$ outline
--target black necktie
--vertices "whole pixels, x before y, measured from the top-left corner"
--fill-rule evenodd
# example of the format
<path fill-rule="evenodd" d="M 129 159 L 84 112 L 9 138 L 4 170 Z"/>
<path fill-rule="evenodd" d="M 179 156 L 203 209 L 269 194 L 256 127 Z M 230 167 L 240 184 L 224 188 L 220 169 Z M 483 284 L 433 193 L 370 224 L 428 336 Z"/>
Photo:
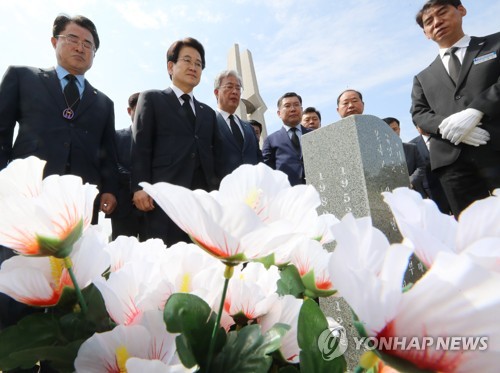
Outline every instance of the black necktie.
<path fill-rule="evenodd" d="M 456 85 L 460 73 L 461 65 L 460 61 L 458 57 L 455 53 L 459 48 L 457 47 L 452 47 L 446 52 L 450 57 L 448 63 L 448 68 L 449 74 L 451 78 L 454 82 Z"/>
<path fill-rule="evenodd" d="M 67 108 L 72 109 L 70 110 L 76 111 L 80 101 L 80 94 L 76 82 L 76 78 L 73 74 L 69 74 L 65 77 L 68 82 L 64 89 L 64 95 L 66 102 Z"/>
<path fill-rule="evenodd" d="M 300 141 L 296 131 L 297 131 L 297 128 L 294 127 L 289 130 L 292 132 L 291 141 L 296 151 L 300 153 L 301 151 Z"/>
<path fill-rule="evenodd" d="M 180 95 L 184 102 L 182 106 L 189 120 L 193 127 L 194 127 L 196 122 L 196 118 L 192 108 L 190 104 L 190 100 L 191 98 L 188 94 L 187 94 Z"/>
<path fill-rule="evenodd" d="M 244 139 L 240 129 L 234 119 L 234 117 L 231 113 L 229 116 L 231 130 L 236 141 L 239 147 L 241 148 L 243 147 Z"/>

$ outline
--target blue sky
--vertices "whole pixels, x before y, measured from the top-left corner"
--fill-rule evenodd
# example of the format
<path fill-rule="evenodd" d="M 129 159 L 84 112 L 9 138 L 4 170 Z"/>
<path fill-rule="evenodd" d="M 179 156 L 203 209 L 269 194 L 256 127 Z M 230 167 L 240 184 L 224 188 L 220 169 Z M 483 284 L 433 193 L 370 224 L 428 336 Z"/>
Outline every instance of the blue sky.
<path fill-rule="evenodd" d="M 228 51 L 234 43 L 239 44 L 240 50 L 247 49 L 252 52 L 260 92 L 268 108 L 265 117 L 269 134 L 280 128 L 281 123 L 276 114 L 276 101 L 283 92 L 294 91 L 302 95 L 304 107 L 315 106 L 322 112 L 323 126 L 340 120 L 336 110 L 336 97 L 345 88 L 359 89 L 364 95 L 365 114 L 396 117 L 402 121 L 402 137 L 405 142 L 416 136 L 409 112 L 412 77 L 428 65 L 437 55 L 437 46 L 425 37 L 413 18 L 425 0 L 368 0 L 348 1 L 326 0 L 297 1 L 293 0 L 152 0 L 148 1 L 106 0 L 67 1 L 63 0 L 0 0 L 0 35 L 1 40 L 0 69 L 2 76 L 9 65 L 54 66 L 55 58 L 50 41 L 52 22 L 59 13 L 82 14 L 92 19 L 96 25 L 101 41 L 93 66 L 86 76 L 93 85 L 108 95 L 115 102 L 116 128 L 123 128 L 131 124 L 126 112 L 127 97 L 133 92 L 149 89 L 163 89 L 170 85 L 166 69 L 165 54 L 171 42 L 190 35 L 201 41 L 205 47 L 207 64 L 200 84 L 195 90 L 195 98 L 215 108 L 213 80 L 217 73 L 226 68 Z M 500 0 L 465 0 L 464 5 L 469 12 L 464 19 L 464 29 L 467 34 L 479 36 L 499 31 Z"/>

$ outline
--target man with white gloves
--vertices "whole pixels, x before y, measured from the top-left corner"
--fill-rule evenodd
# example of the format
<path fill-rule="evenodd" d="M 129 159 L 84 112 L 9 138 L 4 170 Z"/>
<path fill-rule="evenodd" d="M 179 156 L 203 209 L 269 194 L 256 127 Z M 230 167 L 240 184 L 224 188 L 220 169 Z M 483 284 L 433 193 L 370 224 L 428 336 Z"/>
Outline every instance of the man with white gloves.
<path fill-rule="evenodd" d="M 430 134 L 430 158 L 432 170 L 438 175 L 451 207 L 452 211 L 456 218 L 470 203 L 488 196 L 494 188 L 500 188 L 500 32 L 484 37 L 471 37 L 464 34 L 462 27 L 462 19 L 467 13 L 460 0 L 428 0 L 416 16 L 416 21 L 422 28 L 426 37 L 439 45 L 439 54 L 432 64 L 416 76 L 413 83 L 411 112 L 414 123 Z"/>

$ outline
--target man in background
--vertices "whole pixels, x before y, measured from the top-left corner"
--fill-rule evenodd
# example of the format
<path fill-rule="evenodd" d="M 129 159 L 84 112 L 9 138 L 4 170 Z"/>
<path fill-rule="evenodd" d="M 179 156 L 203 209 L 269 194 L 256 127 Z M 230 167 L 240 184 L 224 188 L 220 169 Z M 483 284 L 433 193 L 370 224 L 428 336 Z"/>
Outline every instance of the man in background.
<path fill-rule="evenodd" d="M 313 107 L 307 107 L 303 112 L 302 117 L 301 124 L 306 128 L 313 130 L 317 129 L 321 127 L 321 116 L 320 111 Z"/>
<path fill-rule="evenodd" d="M 500 187 L 500 33 L 482 37 L 472 37 L 465 34 L 462 28 L 462 19 L 468 13 L 460 0 L 431 0 L 426 2 L 416 16 L 416 20 L 427 38 L 435 42 L 439 48 L 439 54 L 431 65 L 415 76 L 413 82 L 411 110 L 413 121 L 429 134 L 430 158 L 432 170 L 437 173 L 455 217 L 474 201 L 488 197 L 493 190 Z"/>
<path fill-rule="evenodd" d="M 417 125 L 415 125 L 419 135 L 409 142 L 416 145 L 420 155 L 424 161 L 425 167 L 425 173 L 422 182 L 422 186 L 424 194 L 424 198 L 428 198 L 434 201 L 442 213 L 448 214 L 452 213 L 450 207 L 438 177 L 431 169 L 429 151 L 429 142 L 430 136 Z"/>
<path fill-rule="evenodd" d="M 255 120 L 250 120 L 249 122 L 252 126 L 254 130 L 258 142 L 260 143 L 263 127 L 261 123 Z"/>
<path fill-rule="evenodd" d="M 112 229 L 112 239 L 115 240 L 119 235 L 137 237 L 140 241 L 144 241 L 145 235 L 143 213 L 135 208 L 132 202 L 133 194 L 131 190 L 131 172 L 132 162 L 131 157 L 132 135 L 132 124 L 127 128 L 116 131 L 116 143 L 118 160 L 119 178 L 119 188 L 117 194 L 118 203 L 116 208 L 110 216 Z M 134 93 L 129 97 L 127 111 L 133 123 L 138 99 L 140 93 Z"/>
<path fill-rule="evenodd" d="M 404 142 L 402 143 L 408 170 L 410 183 L 410 188 L 414 189 L 420 193 L 425 198 L 425 193 L 423 189 L 423 181 L 425 174 L 425 164 L 423 159 L 420 155 L 416 145 Z M 396 134 L 400 137 L 400 123 L 398 119 L 392 117 L 388 117 L 383 119 Z"/>
<path fill-rule="evenodd" d="M 342 119 L 350 115 L 363 114 L 364 108 L 364 103 L 362 98 L 362 94 L 355 90 L 349 89 L 344 91 L 338 96 L 337 101 L 337 111 Z"/>
<path fill-rule="evenodd" d="M 287 175 L 291 185 L 305 184 L 305 177 L 301 145 L 300 140 L 301 136 L 311 131 L 300 124 L 302 117 L 302 98 L 296 92 L 288 92 L 279 98 L 277 105 L 278 109 L 277 113 L 284 124 L 281 129 L 269 135 L 265 140 L 262 151 L 265 163 L 273 169 L 282 171 Z"/>
<path fill-rule="evenodd" d="M 216 165 L 215 167 L 217 176 L 221 179 L 233 171 L 242 164 L 250 164 L 254 165 L 263 160 L 262 156 L 254 130 L 251 124 L 238 117 L 235 113 L 240 103 L 242 87 L 242 82 L 241 78 L 235 70 L 224 70 L 215 77 L 214 88 L 214 92 L 217 102 L 217 124 L 215 154 Z"/>

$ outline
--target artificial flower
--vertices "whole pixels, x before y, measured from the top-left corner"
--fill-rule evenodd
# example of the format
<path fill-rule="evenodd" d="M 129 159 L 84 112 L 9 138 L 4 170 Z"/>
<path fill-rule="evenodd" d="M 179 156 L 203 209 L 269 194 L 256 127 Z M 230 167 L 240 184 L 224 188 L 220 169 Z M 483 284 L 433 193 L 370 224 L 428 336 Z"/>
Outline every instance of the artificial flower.
<path fill-rule="evenodd" d="M 68 256 L 74 244 L 84 230 L 90 225 L 95 197 L 98 192 L 94 185 L 82 184 L 81 178 L 73 175 L 51 175 L 43 180 L 40 194 L 33 196 L 28 196 L 21 193 L 0 199 L 0 244 L 12 249 L 24 255 L 41 256 L 51 255 L 61 258 Z"/>
<path fill-rule="evenodd" d="M 290 295 L 285 295 L 285 296 L 278 298 L 273 304 L 270 310 L 263 316 L 258 319 L 258 323 L 262 326 L 262 333 L 266 332 L 277 323 L 289 324 L 290 328 L 285 335 L 282 340 L 280 351 L 284 359 L 292 363 L 298 363 L 299 361 L 300 349 L 298 345 L 297 335 L 298 329 L 298 320 L 303 301 Z"/>
<path fill-rule="evenodd" d="M 96 279 L 94 283 L 101 293 L 105 303 L 106 308 L 110 316 L 116 323 L 126 325 L 136 324 L 141 321 L 144 312 L 151 310 L 162 310 L 168 297 L 172 294 L 173 286 L 162 274 L 159 263 L 153 264 L 146 262 L 130 262 L 124 265 L 119 270 L 112 272 L 107 280 L 103 278 Z"/>
<path fill-rule="evenodd" d="M 320 296 L 324 297 L 332 295 L 335 291 L 331 280 L 328 265 L 332 253 L 326 251 L 319 242 L 302 236 L 296 239 L 293 244 L 293 250 L 291 256 L 291 262 L 297 269 L 300 275 L 305 288 L 305 295 L 309 297 L 316 297 Z"/>
<path fill-rule="evenodd" d="M 0 290 L 20 302 L 34 306 L 44 307 L 57 305 L 65 288 L 73 289 L 74 287 L 63 259 L 51 257 L 37 257 L 15 256 L 2 263 L 0 274 Z M 69 257 L 72 262 L 75 275 L 79 287 L 83 289 L 89 285 L 93 279 L 98 278 L 106 269 L 109 265 L 109 257 L 102 249 L 106 244 L 106 238 L 98 226 L 89 228 L 75 244 L 74 248 Z"/>
<path fill-rule="evenodd" d="M 95 334 L 81 345 L 75 363 L 75 367 L 77 372 L 127 372 L 129 365 L 133 372 L 139 366 L 147 366 L 158 367 L 157 363 L 144 364 L 139 361 L 133 361 L 128 365 L 129 361 L 133 358 L 161 362 L 165 372 L 191 372 L 192 370 L 183 369 L 175 353 L 175 335 L 168 333 L 160 311 L 150 311 L 145 313 L 141 322 L 136 325 L 118 325 L 111 331 Z"/>
<path fill-rule="evenodd" d="M 7 167 L 0 171 L 0 199 L 9 197 L 20 194 L 29 197 L 34 197 L 40 194 L 42 188 L 43 172 L 46 162 L 34 156 L 23 159 L 16 159 L 10 162 Z"/>
<path fill-rule="evenodd" d="M 212 255 L 226 263 L 232 265 L 263 255 L 258 248 L 243 248 L 240 242 L 242 237 L 263 225 L 253 210 L 243 203 L 228 205 L 223 205 L 219 203 L 207 192 L 200 190 L 192 191 L 183 187 L 167 183 L 160 182 L 153 185 L 144 182 L 140 184 L 144 189 L 179 227 L 187 233 L 196 244 Z"/>
<path fill-rule="evenodd" d="M 241 265 L 235 268 L 234 274 L 229 283 L 227 294 L 224 304 L 224 310 L 238 322 L 242 321 L 244 324 L 248 320 L 253 320 L 267 313 L 278 298 L 277 289 L 277 282 L 280 277 L 277 266 L 272 266 L 267 270 L 262 263 L 254 263 L 250 262 L 244 268 Z"/>

